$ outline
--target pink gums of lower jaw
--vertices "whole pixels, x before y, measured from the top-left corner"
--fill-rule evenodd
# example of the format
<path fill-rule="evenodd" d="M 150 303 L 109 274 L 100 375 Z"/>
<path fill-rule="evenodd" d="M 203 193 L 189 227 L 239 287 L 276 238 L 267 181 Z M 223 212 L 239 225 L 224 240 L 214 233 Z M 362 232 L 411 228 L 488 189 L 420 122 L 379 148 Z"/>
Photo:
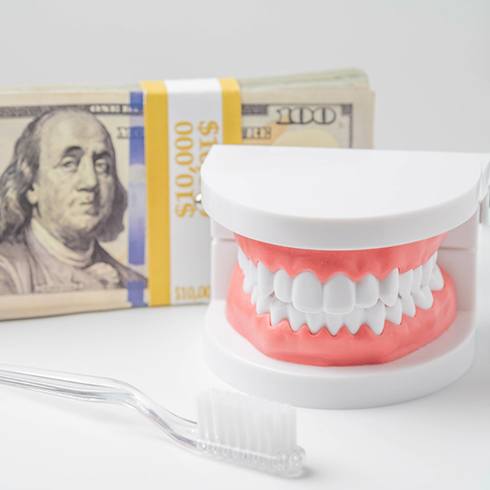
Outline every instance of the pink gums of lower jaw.
<path fill-rule="evenodd" d="M 325 327 L 315 334 L 311 333 L 305 324 L 296 331 L 292 330 L 287 319 L 272 327 L 269 314 L 257 315 L 250 296 L 243 291 L 243 273 L 236 264 L 228 294 L 226 316 L 231 325 L 258 349 L 269 357 L 296 363 L 323 366 L 340 366 L 385 363 L 402 357 L 420 348 L 438 337 L 451 325 L 456 315 L 456 296 L 454 284 L 449 275 L 441 269 L 444 280 L 444 289 L 433 292 L 433 306 L 426 310 L 417 308 L 415 317 L 404 316 L 399 326 L 387 320 L 382 335 L 376 335 L 367 325 L 363 325 L 354 336 L 344 325 L 334 337 Z M 300 250 L 296 257 L 296 249 L 274 246 L 237 236 L 238 243 L 247 256 L 255 262 L 261 260 L 272 272 L 283 267 L 291 276 L 307 269 L 313 270 L 323 282 L 335 272 L 344 272 L 356 281 L 368 272 L 382 279 L 397 265 L 401 272 L 414 268 L 428 260 L 438 248 L 444 236 L 440 236 L 419 242 L 390 248 L 345 252 Z"/>

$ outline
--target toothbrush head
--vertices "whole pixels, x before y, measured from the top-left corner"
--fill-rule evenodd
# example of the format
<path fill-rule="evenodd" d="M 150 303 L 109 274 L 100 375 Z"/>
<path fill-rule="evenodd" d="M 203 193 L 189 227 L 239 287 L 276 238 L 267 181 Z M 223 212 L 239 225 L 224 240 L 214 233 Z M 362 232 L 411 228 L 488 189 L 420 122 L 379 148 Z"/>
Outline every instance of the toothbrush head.
<path fill-rule="evenodd" d="M 198 400 L 198 446 L 199 450 L 214 458 L 285 477 L 292 477 L 301 475 L 304 455 L 304 450 L 296 444 L 296 416 L 294 408 L 282 404 L 244 395 L 216 390 L 210 390 L 200 394 Z"/>

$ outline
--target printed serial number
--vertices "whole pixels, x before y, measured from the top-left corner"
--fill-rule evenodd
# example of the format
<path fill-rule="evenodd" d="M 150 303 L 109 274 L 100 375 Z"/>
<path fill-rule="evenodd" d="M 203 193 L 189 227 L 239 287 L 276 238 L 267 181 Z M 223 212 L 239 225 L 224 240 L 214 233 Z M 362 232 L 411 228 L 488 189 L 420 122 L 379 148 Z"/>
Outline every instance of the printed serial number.
<path fill-rule="evenodd" d="M 192 286 L 184 287 L 175 287 L 175 302 L 186 301 L 192 301 L 209 300 L 210 296 L 210 285 L 203 285 L 196 287 Z"/>

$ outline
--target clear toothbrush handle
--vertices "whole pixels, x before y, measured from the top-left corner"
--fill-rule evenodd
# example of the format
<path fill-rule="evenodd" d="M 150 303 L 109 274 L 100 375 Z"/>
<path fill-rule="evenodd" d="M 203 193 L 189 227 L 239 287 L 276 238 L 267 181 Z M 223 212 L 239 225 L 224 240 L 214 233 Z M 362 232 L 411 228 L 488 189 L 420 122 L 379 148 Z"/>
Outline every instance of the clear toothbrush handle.
<path fill-rule="evenodd" d="M 76 374 L 51 371 L 12 366 L 0 365 L 0 384 L 23 388 L 32 391 L 86 401 L 110 403 L 133 407 L 157 424 L 174 440 L 190 449 L 195 449 L 197 443 L 193 440 L 196 430 L 196 423 L 178 416 L 158 405 L 132 385 L 115 379 Z"/>
<path fill-rule="evenodd" d="M 115 380 L 68 373 L 53 372 L 46 370 L 19 368 L 12 366 L 0 366 L 0 382 L 7 385 L 25 388 L 29 390 L 71 398 L 79 399 L 89 401 L 96 401 L 120 403 L 126 404 L 128 400 L 129 394 L 127 387 L 121 382 Z"/>

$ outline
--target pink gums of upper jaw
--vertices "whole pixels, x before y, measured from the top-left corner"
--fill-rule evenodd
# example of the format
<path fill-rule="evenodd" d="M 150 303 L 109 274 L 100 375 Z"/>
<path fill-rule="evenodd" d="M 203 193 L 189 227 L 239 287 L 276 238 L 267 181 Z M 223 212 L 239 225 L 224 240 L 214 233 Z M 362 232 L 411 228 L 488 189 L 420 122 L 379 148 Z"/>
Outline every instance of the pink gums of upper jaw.
<path fill-rule="evenodd" d="M 426 310 L 417 308 L 415 317 L 404 315 L 399 326 L 387 320 L 382 335 L 376 335 L 367 325 L 363 325 L 354 336 L 344 325 L 334 337 L 325 327 L 313 335 L 305 324 L 297 331 L 292 330 L 287 319 L 272 327 L 268 313 L 257 315 L 249 294 L 243 291 L 243 274 L 237 263 L 233 274 L 228 294 L 226 311 L 227 319 L 237 332 L 247 339 L 258 349 L 269 357 L 296 363 L 323 366 L 341 366 L 384 363 L 400 358 L 420 348 L 438 337 L 451 325 L 456 315 L 456 294 L 454 284 L 449 275 L 443 270 L 444 288 L 439 291 L 433 291 L 433 306 Z M 313 270 L 323 283 L 336 272 L 347 273 L 355 282 L 369 272 L 381 279 L 397 266 L 401 272 L 415 268 L 428 260 L 438 248 L 444 237 L 440 236 L 414 243 L 381 249 L 350 251 L 309 251 L 276 246 L 237 236 L 237 240 L 244 253 L 256 263 L 260 260 L 273 272 L 283 267 L 292 277 L 305 270 Z"/>
<path fill-rule="evenodd" d="M 360 250 L 332 251 L 299 249 L 274 245 L 235 235 L 238 244 L 246 256 L 256 264 L 260 261 L 271 271 L 275 272 L 282 268 L 291 276 L 295 276 L 306 270 L 313 271 L 321 282 L 325 282 L 333 275 L 341 272 L 349 276 L 352 280 L 357 281 L 367 274 L 372 274 L 379 279 L 385 278 L 394 268 L 398 268 L 400 273 L 413 269 L 426 262 L 438 249 L 446 234 L 442 234 L 431 238 L 407 244 L 383 248 Z"/>

